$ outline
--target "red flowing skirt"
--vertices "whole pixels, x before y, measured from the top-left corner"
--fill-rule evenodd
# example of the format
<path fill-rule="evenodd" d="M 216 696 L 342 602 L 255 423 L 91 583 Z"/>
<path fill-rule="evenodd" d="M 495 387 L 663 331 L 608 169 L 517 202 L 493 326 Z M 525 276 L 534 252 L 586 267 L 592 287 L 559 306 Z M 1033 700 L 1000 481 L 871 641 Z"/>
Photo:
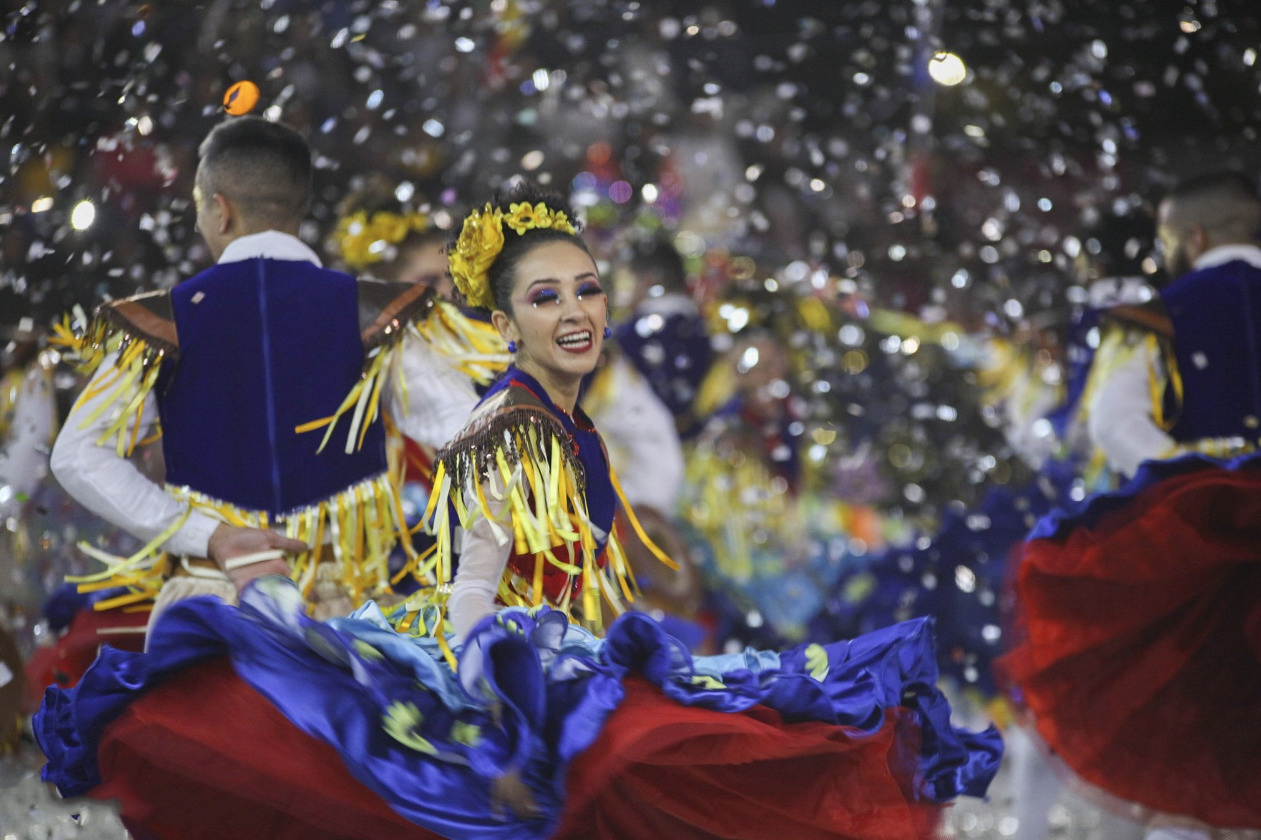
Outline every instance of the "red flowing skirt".
<path fill-rule="evenodd" d="M 862 738 L 845 728 L 814 722 L 785 724 L 777 713 L 761 706 L 739 715 L 679 706 L 638 678 L 626 681 L 627 697 L 607 722 L 598 740 L 569 767 L 566 814 L 554 837 L 570 840 L 686 840 L 709 837 L 898 840 L 931 836 L 938 808 L 908 802 L 914 753 L 903 754 L 912 717 L 894 709 L 879 732 Z M 136 700 L 106 731 L 98 755 L 103 782 L 91 796 L 119 800 L 124 821 L 138 840 L 257 840 L 333 840 L 339 838 L 428 840 L 438 836 L 399 817 L 382 799 L 351 776 L 333 748 L 297 729 L 221 659 L 186 671 Z"/>
<path fill-rule="evenodd" d="M 76 614 L 67 630 L 53 645 L 38 648 L 25 666 L 27 691 L 25 702 L 27 714 L 32 713 L 39 707 L 45 687 L 54 684 L 64 688 L 76 685 L 95 659 L 102 645 L 107 644 L 122 650 L 140 651 L 144 649 L 145 631 L 150 615 L 148 611 L 131 612 L 121 609 L 97 611 L 88 606 Z"/>
<path fill-rule="evenodd" d="M 1166 478 L 1142 491 L 1128 504 L 1053 538 L 1035 539 L 1026 544 L 1017 569 L 1015 647 L 998 664 L 1031 712 L 1045 741 L 1072 770 L 1107 793 L 1158 811 L 1186 815 L 1216 826 L 1261 828 L 1261 470 L 1207 468 Z"/>

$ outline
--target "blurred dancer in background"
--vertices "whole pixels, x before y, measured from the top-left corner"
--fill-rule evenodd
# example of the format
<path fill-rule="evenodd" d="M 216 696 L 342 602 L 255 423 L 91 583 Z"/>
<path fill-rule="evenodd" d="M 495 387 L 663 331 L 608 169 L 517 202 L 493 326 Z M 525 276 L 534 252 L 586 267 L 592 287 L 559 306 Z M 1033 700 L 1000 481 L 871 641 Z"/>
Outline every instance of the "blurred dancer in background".
<path fill-rule="evenodd" d="M 1136 803 L 1153 815 L 1153 836 L 1200 836 L 1211 827 L 1261 828 L 1261 768 L 1255 760 L 1261 741 L 1253 699 L 1261 692 L 1261 558 L 1257 551 L 1261 474 L 1255 469 L 1261 411 L 1261 251 L 1255 237 L 1261 226 L 1261 205 L 1254 183 L 1237 173 L 1223 171 L 1179 184 L 1159 205 L 1158 232 L 1173 280 L 1149 306 L 1114 307 L 1101 350 L 1114 343 L 1120 357 L 1104 374 L 1091 409 L 1090 430 L 1116 471 L 1132 477 L 1120 490 L 1095 496 L 1077 512 L 1058 512 L 1041 520 L 1025 546 L 1018 573 L 1018 637 L 1001 664 L 1014 679 L 1043 739 L 1073 771 L 1113 796 Z"/>

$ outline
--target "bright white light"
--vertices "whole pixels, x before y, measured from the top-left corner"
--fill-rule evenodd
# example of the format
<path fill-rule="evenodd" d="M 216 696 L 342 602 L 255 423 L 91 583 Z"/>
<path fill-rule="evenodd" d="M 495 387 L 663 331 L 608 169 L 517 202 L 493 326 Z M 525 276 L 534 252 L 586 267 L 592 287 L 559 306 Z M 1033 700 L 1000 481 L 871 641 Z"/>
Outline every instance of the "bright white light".
<path fill-rule="evenodd" d="M 658 189 L 655 184 L 647 183 L 641 189 L 641 194 L 645 202 L 649 204 L 655 203 L 659 195 Z"/>
<path fill-rule="evenodd" d="M 73 229 L 77 231 L 83 231 L 89 228 L 94 222 L 96 213 L 95 207 L 91 201 L 85 199 L 76 204 L 71 213 L 70 222 Z"/>
<path fill-rule="evenodd" d="M 976 584 L 975 573 L 970 569 L 961 565 L 956 567 L 955 574 L 955 581 L 957 588 L 966 593 L 975 592 Z"/>
<path fill-rule="evenodd" d="M 44 212 L 52 208 L 53 204 L 53 200 L 52 197 L 45 196 L 39 198 L 32 202 L 31 207 L 31 212 L 36 213 Z"/>
<path fill-rule="evenodd" d="M 757 366 L 760 356 L 758 348 L 754 347 L 748 347 L 743 353 L 738 367 L 743 372 L 747 372 Z"/>
<path fill-rule="evenodd" d="M 521 167 L 527 171 L 533 171 L 539 168 L 543 164 L 545 157 L 544 153 L 540 150 L 532 150 L 524 155 L 521 160 Z"/>
<path fill-rule="evenodd" d="M 947 86 L 953 86 L 963 82 L 967 74 L 967 67 L 959 56 L 947 51 L 939 51 L 930 59 L 928 67 L 930 77 L 938 83 Z"/>

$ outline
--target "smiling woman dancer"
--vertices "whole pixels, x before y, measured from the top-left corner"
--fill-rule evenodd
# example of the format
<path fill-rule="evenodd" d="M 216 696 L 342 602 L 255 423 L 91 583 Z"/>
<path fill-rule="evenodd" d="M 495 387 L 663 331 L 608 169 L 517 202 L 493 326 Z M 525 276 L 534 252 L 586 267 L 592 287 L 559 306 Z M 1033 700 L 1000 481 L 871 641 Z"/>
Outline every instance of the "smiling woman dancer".
<path fill-rule="evenodd" d="M 136 837 L 248 837 L 661 838 L 912 838 L 929 834 L 940 803 L 959 794 L 983 795 L 1002 750 L 995 731 L 972 734 L 950 726 L 948 705 L 936 688 L 930 625 L 921 620 L 829 646 L 695 658 L 645 614 L 621 611 L 635 590 L 612 524 L 619 495 L 598 434 L 576 404 L 580 380 L 595 366 L 606 333 L 607 309 L 599 273 L 560 200 L 524 187 L 469 214 L 450 256 L 453 278 L 471 304 L 494 309 L 493 320 L 516 360 L 488 391 L 464 428 L 438 455 L 431 512 L 438 542 L 430 567 L 438 583 L 387 619 L 371 604 L 349 618 L 317 623 L 303 616 L 297 591 L 281 577 L 260 578 L 246 590 L 239 609 L 206 599 L 179 603 L 157 624 L 148 655 L 104 654 L 76 692 L 50 692 L 37 729 L 51 763 L 45 775 L 67 793 L 117 798 Z"/>

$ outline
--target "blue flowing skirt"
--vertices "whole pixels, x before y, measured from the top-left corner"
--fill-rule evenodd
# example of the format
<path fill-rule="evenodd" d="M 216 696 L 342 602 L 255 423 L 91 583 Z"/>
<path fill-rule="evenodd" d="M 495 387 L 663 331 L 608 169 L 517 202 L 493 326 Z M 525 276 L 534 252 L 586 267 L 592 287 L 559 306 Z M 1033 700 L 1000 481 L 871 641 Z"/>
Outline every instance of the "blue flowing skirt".
<path fill-rule="evenodd" d="M 772 709 L 781 728 L 812 722 L 857 744 L 890 732 L 891 713 L 912 724 L 882 749 L 892 773 L 900 760 L 907 803 L 939 803 L 961 794 L 981 796 L 998 767 L 1002 743 L 994 728 L 976 734 L 952 726 L 949 705 L 937 689 L 930 621 L 916 620 L 840 643 L 801 646 L 781 653 L 758 651 L 697 659 L 644 614 L 627 613 L 599 640 L 551 609 L 504 610 L 482 621 L 455 654 L 452 669 L 436 640 L 399 635 L 371 603 L 351 617 L 320 623 L 306 618 L 298 589 L 281 578 L 262 578 L 246 589 L 239 609 L 205 597 L 175 604 L 157 625 L 145 655 L 105 649 L 75 689 L 50 688 L 35 721 L 36 735 L 49 760 L 43 775 L 67 796 L 91 794 L 103 784 L 98 755 L 114 721 L 147 692 L 226 656 L 236 674 L 298 730 L 335 750 L 351 775 L 409 823 L 454 838 L 539 838 L 552 836 L 564 820 L 570 766 L 610 733 L 605 726 L 627 700 L 630 677 L 642 678 L 671 707 L 695 715 L 743 715 Z M 525 820 L 493 812 L 489 781 L 510 770 L 520 773 L 541 809 L 538 818 Z M 707 748 L 675 733 L 672 762 Z M 184 715 L 214 716 L 211 708 L 181 710 Z"/>

